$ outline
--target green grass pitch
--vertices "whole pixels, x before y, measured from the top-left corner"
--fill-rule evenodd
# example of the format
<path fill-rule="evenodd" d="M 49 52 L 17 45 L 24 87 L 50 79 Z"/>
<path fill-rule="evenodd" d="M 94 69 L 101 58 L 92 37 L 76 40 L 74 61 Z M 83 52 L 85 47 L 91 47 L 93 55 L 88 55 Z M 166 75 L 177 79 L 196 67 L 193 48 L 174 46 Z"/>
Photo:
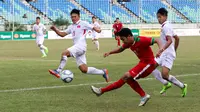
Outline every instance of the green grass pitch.
<path fill-rule="evenodd" d="M 140 97 L 128 86 L 126 85 L 119 89 L 104 94 L 100 97 L 96 97 L 90 90 L 90 85 L 94 85 L 98 87 L 106 86 L 107 85 L 102 77 L 97 75 L 90 75 L 82 74 L 77 67 L 74 59 L 70 58 L 65 69 L 71 70 L 75 76 L 73 81 L 68 84 L 52 76 L 48 73 L 48 69 L 54 69 L 58 67 L 61 52 L 72 45 L 72 40 L 46 40 L 45 44 L 49 49 L 49 53 L 48 57 L 44 59 L 40 58 L 41 54 L 34 41 L 0 41 L 0 112 L 198 112 L 200 109 L 199 102 L 200 104 L 200 49 L 200 37 L 181 37 L 180 44 L 177 54 L 177 58 L 172 69 L 171 74 L 178 76 L 177 78 L 188 84 L 188 93 L 186 97 L 182 99 L 180 88 L 174 86 L 168 90 L 165 96 L 160 95 L 159 92 L 161 90 L 162 84 L 156 80 L 149 80 L 154 78 L 150 75 L 148 80 L 143 80 L 139 81 L 145 91 L 151 95 L 150 101 L 143 107 L 138 107 Z M 138 60 L 131 50 L 127 50 L 120 54 L 111 56 L 104 59 L 102 54 L 115 48 L 116 48 L 116 43 L 114 39 L 100 39 L 100 51 L 95 51 L 95 45 L 88 39 L 87 61 L 89 66 L 93 66 L 101 69 L 106 68 L 109 70 L 111 81 L 117 81 L 122 75 L 136 64 Z M 156 45 L 153 46 L 154 51 L 158 50 Z"/>

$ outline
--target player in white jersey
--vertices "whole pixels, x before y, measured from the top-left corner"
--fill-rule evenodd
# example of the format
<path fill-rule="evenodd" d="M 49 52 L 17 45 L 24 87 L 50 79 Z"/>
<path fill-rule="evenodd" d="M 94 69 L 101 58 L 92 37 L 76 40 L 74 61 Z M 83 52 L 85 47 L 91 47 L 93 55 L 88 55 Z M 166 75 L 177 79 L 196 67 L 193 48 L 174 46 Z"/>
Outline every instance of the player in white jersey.
<path fill-rule="evenodd" d="M 162 49 L 160 49 L 155 59 L 156 63 L 162 67 L 162 72 L 161 74 L 159 70 L 157 70 L 157 69 L 152 72 L 153 75 L 164 84 L 162 91 L 160 92 L 161 94 L 165 93 L 167 89 L 171 87 L 171 84 L 172 83 L 182 89 L 182 94 L 180 95 L 184 98 L 187 92 L 187 84 L 184 84 L 174 77 L 175 76 L 169 75 L 170 69 L 171 71 L 173 64 L 174 59 L 175 61 L 176 55 L 176 51 L 178 47 L 179 41 L 179 39 L 177 35 L 175 35 L 173 29 L 171 25 L 167 20 L 168 11 L 164 8 L 160 8 L 157 13 L 157 18 L 159 22 L 162 26 L 161 29 L 161 33 L 160 38 L 163 46 Z M 162 73 L 162 78 L 161 79 L 161 75 Z M 168 82 L 172 82 L 170 83 Z"/>
<path fill-rule="evenodd" d="M 98 33 L 97 32 L 93 30 L 92 33 L 92 40 L 95 45 L 96 45 L 96 49 L 99 50 L 99 44 L 98 37 Z M 97 21 L 95 16 L 93 16 L 92 19 L 92 25 L 96 27 L 100 28 L 100 26 L 98 22 Z"/>
<path fill-rule="evenodd" d="M 40 22 L 40 17 L 36 17 L 36 24 L 34 24 L 32 31 L 35 32 L 36 32 L 36 43 L 40 49 L 40 50 L 42 53 L 42 57 L 46 57 L 48 53 L 48 48 L 43 45 L 44 40 L 44 36 L 46 33 L 46 27 L 41 23 Z"/>
<path fill-rule="evenodd" d="M 69 34 L 72 34 L 73 41 L 74 45 L 64 51 L 63 51 L 59 67 L 55 70 L 49 70 L 50 73 L 58 78 L 60 78 L 60 73 L 63 69 L 64 68 L 69 57 L 74 57 L 76 60 L 77 65 L 82 72 L 83 73 L 91 74 L 102 75 L 105 79 L 107 83 L 109 80 L 108 74 L 108 70 L 106 69 L 101 70 L 94 67 L 88 67 L 86 61 L 86 51 L 87 47 L 86 40 L 86 34 L 87 30 L 93 30 L 99 33 L 101 32 L 101 29 L 93 26 L 87 22 L 85 21 L 80 20 L 80 10 L 74 9 L 73 9 L 70 14 L 71 15 L 71 19 L 73 23 L 73 24 L 68 27 L 64 32 L 59 31 L 55 26 L 52 26 L 51 29 L 56 32 L 59 36 L 63 37 Z"/>

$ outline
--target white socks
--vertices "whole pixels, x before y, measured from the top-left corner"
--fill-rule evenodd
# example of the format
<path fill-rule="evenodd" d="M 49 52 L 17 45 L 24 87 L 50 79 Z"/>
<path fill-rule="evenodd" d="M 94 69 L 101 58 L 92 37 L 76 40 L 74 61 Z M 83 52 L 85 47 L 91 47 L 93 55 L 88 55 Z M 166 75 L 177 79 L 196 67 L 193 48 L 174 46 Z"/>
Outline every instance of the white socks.
<path fill-rule="evenodd" d="M 161 72 L 157 69 L 155 69 L 152 73 L 157 80 L 159 80 L 162 84 L 167 85 L 168 83 L 168 81 L 162 78 Z"/>
<path fill-rule="evenodd" d="M 65 66 L 67 62 L 67 58 L 68 60 L 67 56 L 62 56 L 59 67 L 58 67 L 57 71 L 60 72 L 62 71 Z"/>
<path fill-rule="evenodd" d="M 88 67 L 87 74 L 91 74 L 102 75 L 104 74 L 104 71 L 99 69 L 97 69 L 93 67 Z"/>
<path fill-rule="evenodd" d="M 170 75 L 169 76 L 168 80 L 174 84 L 175 85 L 181 88 L 184 88 L 184 84 L 175 78 L 174 76 Z"/>
<path fill-rule="evenodd" d="M 96 45 L 97 50 L 99 50 L 99 42 L 100 41 L 96 40 L 92 42 Z"/>
<path fill-rule="evenodd" d="M 175 85 L 181 88 L 184 88 L 184 84 L 175 78 L 174 76 L 170 75 L 169 75 L 168 81 L 166 80 L 162 78 L 161 72 L 157 69 L 155 69 L 152 73 L 156 79 L 160 81 L 162 84 L 166 85 L 169 83 L 167 82 L 169 81 Z"/>
<path fill-rule="evenodd" d="M 45 57 L 46 55 L 46 54 L 44 50 L 45 49 L 40 48 L 40 50 Z"/>

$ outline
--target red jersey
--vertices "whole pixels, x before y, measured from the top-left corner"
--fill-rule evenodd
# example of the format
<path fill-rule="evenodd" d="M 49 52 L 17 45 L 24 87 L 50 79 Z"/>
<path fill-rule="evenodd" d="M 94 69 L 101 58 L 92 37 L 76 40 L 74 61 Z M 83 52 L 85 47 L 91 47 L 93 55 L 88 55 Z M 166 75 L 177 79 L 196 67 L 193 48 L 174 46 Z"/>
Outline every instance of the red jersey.
<path fill-rule="evenodd" d="M 114 32 L 115 34 L 121 30 L 123 26 L 121 22 L 119 23 L 115 23 L 113 26 Z"/>
<path fill-rule="evenodd" d="M 142 36 L 138 36 L 140 37 L 134 37 L 134 43 L 132 45 L 124 44 L 121 46 L 126 49 L 126 48 L 130 48 L 137 56 L 140 60 L 140 62 L 152 64 L 155 64 L 156 63 L 154 59 L 154 55 L 152 50 L 150 46 L 154 44 L 154 38 L 149 38 Z"/>

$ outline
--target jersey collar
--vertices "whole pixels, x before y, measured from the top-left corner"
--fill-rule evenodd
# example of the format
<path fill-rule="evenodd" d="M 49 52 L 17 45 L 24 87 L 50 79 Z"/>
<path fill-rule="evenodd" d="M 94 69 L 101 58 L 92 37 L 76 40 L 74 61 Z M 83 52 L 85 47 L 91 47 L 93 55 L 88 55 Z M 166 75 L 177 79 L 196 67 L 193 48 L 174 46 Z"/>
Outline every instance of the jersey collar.
<path fill-rule="evenodd" d="M 73 24 L 76 25 L 77 25 L 82 21 L 80 20 L 75 23 Z"/>
<path fill-rule="evenodd" d="M 165 24 L 169 22 L 167 21 L 165 21 L 162 25 L 163 28 Z"/>

